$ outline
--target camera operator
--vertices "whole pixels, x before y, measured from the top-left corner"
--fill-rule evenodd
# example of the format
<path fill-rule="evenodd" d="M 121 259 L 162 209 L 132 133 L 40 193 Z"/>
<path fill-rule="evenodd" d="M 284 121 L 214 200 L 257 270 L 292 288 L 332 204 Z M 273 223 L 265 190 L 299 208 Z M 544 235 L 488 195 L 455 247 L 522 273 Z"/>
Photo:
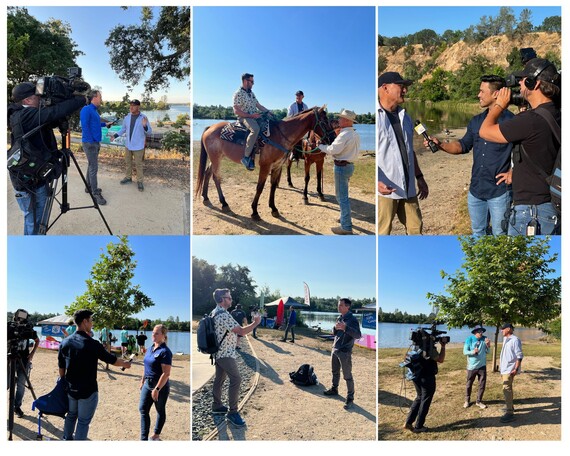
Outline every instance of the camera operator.
<path fill-rule="evenodd" d="M 11 145 L 38 126 L 42 126 L 38 131 L 29 137 L 29 142 L 35 149 L 56 157 L 58 152 L 58 145 L 53 130 L 58 123 L 86 104 L 86 96 L 77 96 L 48 107 L 40 107 L 40 96 L 36 94 L 36 86 L 30 82 L 24 82 L 15 86 L 12 91 L 12 98 L 14 102 L 8 106 L 8 126 L 11 132 Z M 50 172 L 49 180 L 41 179 L 25 180 L 10 171 L 10 177 L 15 193 L 16 200 L 24 215 L 24 235 L 37 235 L 48 196 L 48 189 L 47 182 L 54 177 Z"/>
<path fill-rule="evenodd" d="M 23 362 L 21 363 L 16 359 L 16 391 L 14 401 L 14 413 L 20 418 L 24 417 L 24 413 L 21 408 L 26 387 L 26 376 L 29 375 L 29 368 L 31 367 L 31 363 L 39 344 L 39 339 L 35 330 L 32 334 L 33 343 L 33 347 L 30 352 L 30 338 L 18 339 L 17 356 Z M 14 313 L 13 322 L 19 325 L 25 325 L 29 324 L 27 319 L 22 319 L 17 315 L 21 314 L 20 310 Z M 10 379 L 7 383 L 8 389 L 10 386 Z M 10 371 L 8 368 L 8 375 L 10 375 Z"/>
<path fill-rule="evenodd" d="M 560 234 L 561 221 L 556 209 L 551 202 L 549 186 L 542 174 L 550 175 L 554 166 L 560 144 L 555 137 L 547 120 L 535 112 L 538 108 L 551 114 L 560 126 L 560 111 L 553 101 L 560 95 L 560 76 L 555 66 L 546 59 L 534 58 L 526 63 L 524 70 L 517 75 L 520 79 L 521 94 L 532 108 L 520 113 L 510 120 L 497 124 L 497 120 L 511 101 L 511 90 L 505 87 L 500 90 L 495 104 L 489 109 L 489 113 L 481 126 L 480 135 L 485 140 L 501 143 L 514 143 L 512 174 L 508 173 L 502 177 L 508 184 L 512 175 L 513 195 L 513 208 L 510 216 L 508 234 Z M 533 227 L 531 232 L 526 230 Z"/>
<path fill-rule="evenodd" d="M 436 390 L 436 376 L 438 372 L 438 363 L 443 363 L 445 358 L 446 348 L 446 340 L 441 340 L 441 350 L 439 353 L 435 347 L 435 343 L 432 343 L 428 358 L 420 357 L 420 362 L 421 368 L 416 376 L 413 380 L 417 395 L 410 407 L 410 409 L 405 423 L 404 428 L 416 433 L 429 431 L 424 425 L 434 395 Z"/>

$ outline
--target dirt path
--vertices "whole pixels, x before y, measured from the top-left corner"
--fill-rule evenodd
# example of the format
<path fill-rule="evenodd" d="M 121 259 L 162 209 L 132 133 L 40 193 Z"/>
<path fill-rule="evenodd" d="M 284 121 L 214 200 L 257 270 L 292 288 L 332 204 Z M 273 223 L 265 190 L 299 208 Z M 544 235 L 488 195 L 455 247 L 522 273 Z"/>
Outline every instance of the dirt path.
<path fill-rule="evenodd" d="M 289 342 L 281 342 L 282 331 L 258 331 L 259 339 L 248 337 L 260 362 L 260 379 L 253 395 L 244 406 L 242 413 L 247 423 L 247 429 L 241 432 L 231 428 L 230 436 L 220 434 L 219 439 L 280 441 L 345 440 L 376 440 L 376 371 L 375 352 L 355 348 L 353 356 L 353 373 L 356 391 L 354 408 L 348 411 L 344 410 L 343 406 L 346 395 L 346 383 L 341 379 L 338 397 L 328 398 L 321 393 L 331 386 L 330 353 L 332 342 L 301 336 L 297 336 L 294 344 Z M 290 382 L 289 372 L 294 371 L 303 363 L 312 364 L 320 384 L 310 387 L 299 387 Z"/>
<path fill-rule="evenodd" d="M 292 168 L 292 180 L 296 188 L 287 187 L 286 171 L 284 167 L 280 185 L 276 192 L 276 205 L 280 212 L 280 218 L 273 218 L 268 204 L 270 185 L 268 181 L 260 198 L 258 210 L 262 221 L 253 221 L 250 216 L 252 212 L 251 205 L 255 192 L 258 175 L 257 171 L 249 173 L 242 169 L 223 179 L 222 188 L 232 212 L 222 212 L 214 185 L 210 180 L 209 197 L 212 204 L 208 206 L 203 205 L 201 196 L 193 198 L 193 234 L 203 235 L 254 234 L 332 234 L 330 228 L 338 225 L 339 207 L 335 197 L 332 162 L 327 158 L 324 171 L 324 186 L 325 202 L 320 201 L 316 192 L 316 174 L 313 166 L 309 190 L 309 205 L 303 203 L 304 172 L 302 166 Z M 371 235 L 375 233 L 375 206 L 374 193 L 370 191 L 366 192 L 351 184 L 349 189 L 354 233 Z M 371 158 L 360 158 L 366 160 Z"/>
<path fill-rule="evenodd" d="M 172 168 L 166 160 L 145 160 L 145 192 L 139 192 L 136 183 L 120 185 L 120 181 L 124 176 L 123 160 L 119 157 L 100 157 L 98 176 L 98 182 L 108 203 L 100 208 L 114 235 L 140 235 L 144 234 L 161 235 L 178 235 L 189 234 L 190 216 L 189 179 L 182 176 L 189 176 L 188 163 L 177 166 L 176 180 L 168 179 L 164 172 Z M 77 210 L 72 210 L 62 215 L 49 231 L 50 235 L 106 235 L 108 232 L 97 210 L 92 208 Z M 84 190 L 84 185 L 75 166 L 69 167 L 68 189 L 69 204 L 73 208 L 92 205 L 92 200 Z M 23 217 L 15 199 L 12 184 L 7 181 L 7 216 L 8 222 L 7 231 L 9 235 L 19 235 L 23 233 Z M 87 171 L 87 163 L 82 153 L 77 153 L 76 157 L 83 172 Z M 56 201 L 52 210 L 50 224 L 60 213 L 60 207 Z M 61 178 L 58 183 L 61 190 Z M 61 202 L 61 194 L 57 197 Z"/>

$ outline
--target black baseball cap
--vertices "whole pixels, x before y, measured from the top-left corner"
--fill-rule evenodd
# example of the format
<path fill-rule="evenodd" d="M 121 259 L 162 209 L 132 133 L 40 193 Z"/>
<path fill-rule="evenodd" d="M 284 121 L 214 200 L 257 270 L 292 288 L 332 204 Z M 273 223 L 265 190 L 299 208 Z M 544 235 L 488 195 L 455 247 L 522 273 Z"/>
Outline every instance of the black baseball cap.
<path fill-rule="evenodd" d="M 35 95 L 36 91 L 36 87 L 33 83 L 29 82 L 24 82 L 15 86 L 12 91 L 12 98 L 14 102 L 19 102 L 33 95 Z"/>
<path fill-rule="evenodd" d="M 295 95 L 299 95 L 304 96 L 304 95 L 303 91 L 299 90 L 298 90 Z"/>
<path fill-rule="evenodd" d="M 398 72 L 386 72 L 378 77 L 378 88 L 385 84 L 402 84 L 407 86 L 412 84 L 415 81 L 404 79 Z"/>
<path fill-rule="evenodd" d="M 505 329 L 510 328 L 514 330 L 514 328 L 512 324 L 510 323 L 505 323 L 501 326 L 501 330 Z"/>
<path fill-rule="evenodd" d="M 129 104 L 134 105 L 140 106 L 141 104 L 139 100 L 138 99 L 134 99 L 130 101 Z"/>

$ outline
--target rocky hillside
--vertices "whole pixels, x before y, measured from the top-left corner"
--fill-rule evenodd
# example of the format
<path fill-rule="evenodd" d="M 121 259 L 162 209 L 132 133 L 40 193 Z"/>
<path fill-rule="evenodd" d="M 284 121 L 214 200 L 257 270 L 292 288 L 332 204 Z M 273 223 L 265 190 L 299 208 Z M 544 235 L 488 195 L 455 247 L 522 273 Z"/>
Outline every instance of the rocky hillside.
<path fill-rule="evenodd" d="M 537 32 L 528 34 L 524 37 L 512 39 L 504 35 L 489 37 L 481 43 L 468 44 L 462 41 L 456 43 L 444 50 L 436 60 L 436 66 L 448 71 L 454 72 L 461 68 L 462 64 L 470 57 L 476 55 L 481 55 L 488 59 L 494 64 L 507 68 L 508 64 L 506 57 L 511 51 L 513 47 L 522 48 L 532 47 L 540 57 L 545 56 L 549 51 L 560 57 L 561 49 L 561 35 L 557 33 Z M 389 46 L 382 46 L 378 48 L 378 55 L 386 57 L 388 63 L 385 71 L 395 71 L 403 73 L 404 62 L 414 61 L 421 70 L 425 63 L 433 57 L 422 45 L 411 45 L 414 49 L 413 55 L 409 55 L 410 51 L 406 52 L 406 47 L 401 47 L 394 54 Z"/>

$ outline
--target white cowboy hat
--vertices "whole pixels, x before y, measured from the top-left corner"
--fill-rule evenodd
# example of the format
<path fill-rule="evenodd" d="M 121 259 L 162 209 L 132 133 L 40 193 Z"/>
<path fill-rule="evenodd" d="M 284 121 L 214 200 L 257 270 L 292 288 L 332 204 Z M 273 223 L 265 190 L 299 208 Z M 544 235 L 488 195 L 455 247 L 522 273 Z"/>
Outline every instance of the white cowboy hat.
<path fill-rule="evenodd" d="M 354 119 L 356 119 L 356 115 L 353 111 L 345 109 L 343 109 L 338 115 L 338 117 L 341 117 L 351 121 L 354 123 L 359 123 Z"/>

